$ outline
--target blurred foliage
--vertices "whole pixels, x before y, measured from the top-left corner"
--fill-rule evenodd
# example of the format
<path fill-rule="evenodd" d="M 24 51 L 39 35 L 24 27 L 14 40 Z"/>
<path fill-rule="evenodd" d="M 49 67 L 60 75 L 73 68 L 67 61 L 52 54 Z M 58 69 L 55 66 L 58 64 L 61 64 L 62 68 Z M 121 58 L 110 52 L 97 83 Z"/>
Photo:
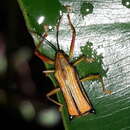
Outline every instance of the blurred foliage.
<path fill-rule="evenodd" d="M 33 51 L 34 48 L 33 41 L 30 35 L 27 31 L 23 17 L 16 0 L 10 1 L 6 0 L 1 2 L 0 9 L 0 116 L 0 120 L 1 124 L 0 129 L 8 129 L 9 126 L 11 130 L 12 129 L 26 129 L 24 128 L 31 129 L 55 129 L 59 128 L 59 124 L 62 130 L 62 124 L 60 120 L 59 112 L 56 111 L 54 105 L 48 102 L 45 95 L 49 91 L 45 88 L 41 86 L 48 84 L 52 85 L 48 79 L 41 73 L 44 68 L 43 63 L 34 56 Z M 51 121 L 51 126 L 49 123 L 49 126 L 42 122 L 37 121 L 42 118 L 38 116 L 40 112 L 45 112 L 50 115 L 50 119 L 48 119 L 48 122 Z M 46 111 L 47 109 L 55 113 Z M 52 121 L 51 117 L 56 119 Z"/>

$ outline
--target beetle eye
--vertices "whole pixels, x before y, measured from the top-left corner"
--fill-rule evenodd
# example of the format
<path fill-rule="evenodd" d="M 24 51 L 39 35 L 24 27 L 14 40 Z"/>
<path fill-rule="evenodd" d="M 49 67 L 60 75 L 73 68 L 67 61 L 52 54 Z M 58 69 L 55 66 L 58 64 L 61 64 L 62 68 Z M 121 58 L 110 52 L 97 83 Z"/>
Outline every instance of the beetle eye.
<path fill-rule="evenodd" d="M 86 3 L 85 1 L 81 6 L 80 13 L 81 13 L 83 17 L 87 15 L 88 14 L 92 13 L 93 12 L 93 8 L 94 8 L 92 4 L 88 2 Z"/>

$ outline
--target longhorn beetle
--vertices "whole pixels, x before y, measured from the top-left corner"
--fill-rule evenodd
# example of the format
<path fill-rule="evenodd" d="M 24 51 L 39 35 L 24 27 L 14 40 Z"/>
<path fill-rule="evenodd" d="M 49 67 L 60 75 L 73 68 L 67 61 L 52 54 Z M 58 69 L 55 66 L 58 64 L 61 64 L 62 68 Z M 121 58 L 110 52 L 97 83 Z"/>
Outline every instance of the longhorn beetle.
<path fill-rule="evenodd" d="M 59 106 L 59 110 L 61 111 L 63 106 L 64 105 L 60 103 L 50 97 L 60 91 L 63 93 L 64 98 L 66 102 L 67 107 L 70 118 L 74 117 L 78 117 L 91 113 L 95 113 L 95 111 L 86 93 L 83 88 L 82 82 L 90 80 L 96 79 L 100 80 L 102 84 L 103 92 L 104 92 L 110 95 L 111 91 L 105 89 L 102 77 L 98 74 L 94 74 L 90 76 L 88 76 L 80 80 L 76 71 L 75 66 L 81 62 L 81 61 L 85 61 L 89 63 L 93 62 L 95 60 L 92 58 L 82 57 L 75 61 L 74 63 L 70 62 L 70 59 L 73 57 L 74 49 L 76 35 L 76 31 L 71 21 L 70 16 L 70 9 L 67 5 L 67 11 L 68 9 L 67 15 L 68 23 L 72 31 L 72 38 L 70 48 L 69 55 L 68 55 L 62 50 L 60 48 L 58 39 L 59 27 L 61 21 L 62 15 L 60 18 L 57 24 L 56 29 L 57 30 L 56 34 L 57 44 L 57 48 L 50 42 L 45 38 L 48 36 L 48 27 L 46 24 L 44 27 L 45 32 L 43 36 L 42 35 L 42 40 L 36 47 L 35 55 L 39 57 L 42 61 L 47 63 L 50 64 L 54 64 L 55 68 L 55 70 L 47 70 L 42 72 L 46 74 L 54 73 L 54 75 L 59 85 L 59 88 L 56 88 L 48 93 L 47 96 L 48 99 Z M 39 49 L 40 45 L 44 42 L 45 42 L 55 50 L 56 50 L 55 60 L 53 60 L 45 56 L 40 53 Z"/>

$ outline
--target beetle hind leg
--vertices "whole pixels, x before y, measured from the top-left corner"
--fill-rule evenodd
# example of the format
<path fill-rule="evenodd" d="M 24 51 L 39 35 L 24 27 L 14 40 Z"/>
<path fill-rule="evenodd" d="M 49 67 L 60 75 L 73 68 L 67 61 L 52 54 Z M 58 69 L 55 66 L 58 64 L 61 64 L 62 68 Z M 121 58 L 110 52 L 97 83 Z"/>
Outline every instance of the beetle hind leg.
<path fill-rule="evenodd" d="M 113 92 L 111 91 L 106 89 L 104 86 L 103 77 L 102 79 L 101 75 L 97 74 L 95 75 L 91 75 L 84 78 L 80 80 L 82 82 L 92 80 L 99 80 L 101 82 L 102 86 L 103 92 L 107 94 L 111 94 Z"/>
<path fill-rule="evenodd" d="M 51 96 L 55 94 L 60 91 L 60 88 L 57 88 L 51 91 L 46 95 L 48 99 L 59 106 L 59 111 L 62 111 L 63 106 L 64 105 L 60 103 L 50 97 Z"/>

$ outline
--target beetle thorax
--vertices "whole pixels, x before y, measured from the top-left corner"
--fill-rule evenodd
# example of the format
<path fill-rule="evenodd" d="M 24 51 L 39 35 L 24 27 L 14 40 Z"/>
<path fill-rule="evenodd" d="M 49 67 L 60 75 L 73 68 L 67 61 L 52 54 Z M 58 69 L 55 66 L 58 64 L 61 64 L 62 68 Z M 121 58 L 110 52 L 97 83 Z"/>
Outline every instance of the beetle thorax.
<path fill-rule="evenodd" d="M 69 65 L 67 58 L 64 52 L 57 52 L 56 56 L 55 67 L 57 69 L 63 69 L 68 65 Z"/>

